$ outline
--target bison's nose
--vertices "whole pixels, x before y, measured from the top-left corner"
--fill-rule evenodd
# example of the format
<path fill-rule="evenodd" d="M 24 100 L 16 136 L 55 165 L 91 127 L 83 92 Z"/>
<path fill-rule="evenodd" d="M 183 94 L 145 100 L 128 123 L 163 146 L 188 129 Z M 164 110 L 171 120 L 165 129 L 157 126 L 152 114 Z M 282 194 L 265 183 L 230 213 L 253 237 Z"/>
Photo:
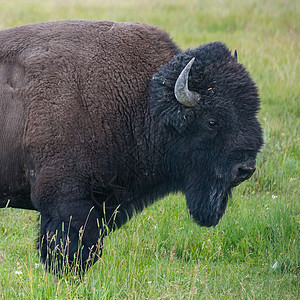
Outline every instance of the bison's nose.
<path fill-rule="evenodd" d="M 236 186 L 242 182 L 250 178 L 256 169 L 255 161 L 253 161 L 246 163 L 242 163 L 236 164 L 233 168 L 232 173 L 233 177 L 232 186 Z"/>

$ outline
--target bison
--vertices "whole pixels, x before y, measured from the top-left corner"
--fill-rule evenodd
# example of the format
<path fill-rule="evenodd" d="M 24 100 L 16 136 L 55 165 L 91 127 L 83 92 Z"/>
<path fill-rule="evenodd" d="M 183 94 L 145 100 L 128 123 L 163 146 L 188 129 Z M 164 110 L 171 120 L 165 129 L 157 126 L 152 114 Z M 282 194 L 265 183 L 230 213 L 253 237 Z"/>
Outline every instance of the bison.
<path fill-rule="evenodd" d="M 185 194 L 188 210 L 195 221 L 202 226 L 215 226 L 224 213 L 232 188 L 250 177 L 255 170 L 256 157 L 263 143 L 262 130 L 257 118 L 260 102 L 257 87 L 246 70 L 222 42 L 213 42 L 182 52 L 165 32 L 155 27 L 139 23 L 120 23 L 104 21 L 61 21 L 28 25 L 0 31 L 0 207 L 10 207 L 37 210 L 40 215 L 40 229 L 38 245 L 42 260 L 48 269 L 60 273 L 66 270 L 77 270 L 81 274 L 100 257 L 103 239 L 108 232 L 123 225 L 132 215 L 167 194 L 177 190 Z"/>

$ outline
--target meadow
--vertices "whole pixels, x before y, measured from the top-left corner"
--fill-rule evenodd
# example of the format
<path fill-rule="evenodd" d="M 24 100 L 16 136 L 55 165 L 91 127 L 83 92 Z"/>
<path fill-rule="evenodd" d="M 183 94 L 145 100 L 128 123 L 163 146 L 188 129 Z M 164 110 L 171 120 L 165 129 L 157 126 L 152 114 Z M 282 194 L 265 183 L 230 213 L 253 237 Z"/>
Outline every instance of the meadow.
<path fill-rule="evenodd" d="M 258 85 L 262 104 L 259 118 L 263 126 L 265 143 L 257 162 L 257 170 L 252 178 L 235 189 L 225 214 L 219 224 L 213 228 L 198 227 L 188 215 L 183 194 L 172 194 L 154 204 L 135 217 L 123 227 L 106 238 L 103 256 L 87 273 L 82 281 L 68 277 L 57 280 L 53 274 L 47 273 L 40 262 L 35 242 L 38 234 L 38 214 L 32 211 L 7 209 L 0 210 L 0 299 L 299 299 L 300 209 L 300 151 L 299 147 L 300 93 L 300 6 L 298 0 L 189 0 L 141 0 L 100 0 L 43 0 L 0 0 L 0 30 L 25 24 L 52 20 L 79 19 L 145 22 L 165 29 L 182 49 L 193 48 L 203 43 L 220 40 L 226 43 L 229 48 L 238 50 L 240 62 L 245 65 Z"/>

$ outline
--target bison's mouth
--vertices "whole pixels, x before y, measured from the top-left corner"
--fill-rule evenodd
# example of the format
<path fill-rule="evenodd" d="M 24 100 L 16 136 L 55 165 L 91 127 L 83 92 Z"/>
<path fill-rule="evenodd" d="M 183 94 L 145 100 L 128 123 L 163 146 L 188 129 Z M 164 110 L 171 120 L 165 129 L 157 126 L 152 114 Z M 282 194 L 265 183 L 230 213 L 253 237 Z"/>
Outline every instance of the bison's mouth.
<path fill-rule="evenodd" d="M 199 183 L 197 184 L 192 180 L 187 183 L 186 192 L 187 205 L 190 213 L 198 225 L 208 227 L 217 225 L 225 212 L 229 197 L 231 197 L 231 192 L 233 188 L 251 177 L 255 170 L 255 160 L 253 159 L 245 162 L 235 164 L 227 175 L 220 172 L 216 172 L 217 176 L 207 177 Z M 212 171 L 210 173 L 214 175 Z"/>

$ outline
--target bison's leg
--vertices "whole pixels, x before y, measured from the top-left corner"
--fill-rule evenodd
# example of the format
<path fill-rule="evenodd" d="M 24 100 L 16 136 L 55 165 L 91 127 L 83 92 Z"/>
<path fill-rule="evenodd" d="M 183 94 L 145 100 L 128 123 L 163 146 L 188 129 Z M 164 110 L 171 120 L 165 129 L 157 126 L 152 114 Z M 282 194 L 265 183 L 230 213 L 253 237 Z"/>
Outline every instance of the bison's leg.
<path fill-rule="evenodd" d="M 97 217 L 96 221 L 95 216 L 87 216 L 85 221 L 84 219 L 74 213 L 69 217 L 69 221 L 65 221 L 63 217 L 59 219 L 56 217 L 41 213 L 41 229 L 39 241 L 39 246 L 42 260 L 46 265 L 47 268 L 59 273 L 71 270 L 81 274 L 87 270 L 101 255 L 101 248 L 103 236 L 102 230 Z"/>
<path fill-rule="evenodd" d="M 85 221 L 83 220 L 79 221 L 77 216 L 74 213 L 70 218 L 68 222 L 49 215 L 41 213 L 41 229 L 39 241 L 39 247 L 41 254 L 42 261 L 46 264 L 47 269 L 51 270 L 58 274 L 70 271 L 71 270 L 78 274 L 84 273 L 101 255 L 101 251 L 103 235 L 96 219 L 90 221 L 88 216 Z M 78 227 L 80 223 L 82 226 Z"/>
<path fill-rule="evenodd" d="M 103 218 L 101 212 L 93 206 L 92 197 L 85 183 L 81 182 L 77 183 L 73 176 L 71 179 L 58 181 L 47 173 L 47 176 L 43 176 L 43 173 L 39 174 L 36 180 L 32 185 L 32 201 L 41 215 L 41 229 L 39 241 L 39 246 L 41 253 L 42 260 L 46 263 L 47 268 L 52 269 L 56 268 L 59 273 L 72 269 L 79 272 L 83 272 L 96 261 L 101 254 L 101 246 L 103 238 Z"/>

